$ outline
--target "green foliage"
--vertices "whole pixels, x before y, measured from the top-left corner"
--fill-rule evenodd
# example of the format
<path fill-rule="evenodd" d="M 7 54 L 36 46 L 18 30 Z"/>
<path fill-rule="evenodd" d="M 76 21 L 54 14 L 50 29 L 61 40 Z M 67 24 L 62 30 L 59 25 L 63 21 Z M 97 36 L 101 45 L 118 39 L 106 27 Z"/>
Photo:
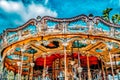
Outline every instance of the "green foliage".
<path fill-rule="evenodd" d="M 110 22 L 111 21 L 115 24 L 119 24 L 120 22 L 120 14 L 117 14 L 117 13 L 113 15 L 112 14 L 112 19 L 110 19 L 110 12 L 114 9 L 110 8 L 105 8 L 107 9 L 103 10 L 103 13 L 102 18 L 105 20 Z"/>
<path fill-rule="evenodd" d="M 120 14 L 114 14 L 112 17 L 112 22 L 116 24 L 120 22 Z"/>
<path fill-rule="evenodd" d="M 103 14 L 102 18 L 107 21 L 110 21 L 109 15 L 112 10 L 112 8 L 105 8 L 107 9 L 103 10 Z"/>

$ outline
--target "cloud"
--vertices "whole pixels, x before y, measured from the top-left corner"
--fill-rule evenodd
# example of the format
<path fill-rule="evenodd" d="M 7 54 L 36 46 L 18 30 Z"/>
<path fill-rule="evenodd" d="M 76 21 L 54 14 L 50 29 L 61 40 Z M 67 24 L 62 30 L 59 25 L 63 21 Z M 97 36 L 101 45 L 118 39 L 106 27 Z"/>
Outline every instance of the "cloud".
<path fill-rule="evenodd" d="M 10 1 L 9 2 L 5 0 L 1 0 L 0 3 L 0 8 L 4 9 L 6 12 L 12 12 L 10 11 L 14 12 L 19 11 L 21 9 L 22 10 L 24 8 L 22 3 L 20 1 L 19 3 Z"/>
<path fill-rule="evenodd" d="M 30 5 L 29 5 L 26 11 L 26 14 L 25 12 L 23 17 L 28 16 L 28 17 L 33 16 L 31 17 L 36 17 L 36 15 L 39 16 L 37 15 L 44 16 L 50 16 L 57 17 L 57 13 L 56 12 L 51 10 L 47 8 L 42 5 L 37 5 L 33 3 Z"/>
<path fill-rule="evenodd" d="M 20 2 L 15 2 L 11 1 L 1 0 L 0 3 L 0 8 L 4 10 L 6 12 L 8 13 L 6 14 L 11 13 L 16 13 L 17 14 L 21 17 L 24 22 L 32 18 L 36 18 L 38 16 L 42 16 L 42 17 L 47 15 L 48 16 L 58 17 L 57 16 L 57 15 L 56 11 L 54 11 L 46 7 L 41 4 L 38 5 L 38 4 L 33 3 L 27 6 L 23 6 L 25 5 L 23 3 L 19 1 Z M 48 2 L 48 0 L 45 0 L 45 4 L 49 3 Z"/>

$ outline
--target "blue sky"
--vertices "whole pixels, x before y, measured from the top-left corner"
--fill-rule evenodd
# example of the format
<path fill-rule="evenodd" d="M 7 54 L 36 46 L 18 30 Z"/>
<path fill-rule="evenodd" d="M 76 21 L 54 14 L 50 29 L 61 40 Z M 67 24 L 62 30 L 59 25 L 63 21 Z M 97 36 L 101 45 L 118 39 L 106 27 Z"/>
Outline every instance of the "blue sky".
<path fill-rule="evenodd" d="M 106 8 L 113 8 L 111 14 L 119 13 L 120 15 L 120 0 L 0 0 L 0 33 L 1 33 L 7 28 L 14 28 L 19 26 L 23 24 L 28 21 L 28 20 L 32 18 L 36 18 L 38 16 L 51 16 L 59 18 L 68 18 L 73 17 L 78 15 L 83 14 L 89 15 L 91 13 L 96 16 L 102 16 L 102 11 Z"/>

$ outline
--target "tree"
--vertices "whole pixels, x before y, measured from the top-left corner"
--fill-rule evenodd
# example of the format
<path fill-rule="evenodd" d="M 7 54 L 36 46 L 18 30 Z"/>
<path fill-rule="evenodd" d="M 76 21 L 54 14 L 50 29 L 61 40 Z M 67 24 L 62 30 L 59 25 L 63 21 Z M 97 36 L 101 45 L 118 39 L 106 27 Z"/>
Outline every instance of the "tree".
<path fill-rule="evenodd" d="M 113 8 L 105 8 L 107 9 L 103 10 L 103 14 L 102 18 L 107 21 L 110 21 L 109 14 L 112 9 Z"/>
<path fill-rule="evenodd" d="M 112 17 L 112 22 L 116 24 L 118 24 L 120 21 L 120 14 L 114 14 Z"/>

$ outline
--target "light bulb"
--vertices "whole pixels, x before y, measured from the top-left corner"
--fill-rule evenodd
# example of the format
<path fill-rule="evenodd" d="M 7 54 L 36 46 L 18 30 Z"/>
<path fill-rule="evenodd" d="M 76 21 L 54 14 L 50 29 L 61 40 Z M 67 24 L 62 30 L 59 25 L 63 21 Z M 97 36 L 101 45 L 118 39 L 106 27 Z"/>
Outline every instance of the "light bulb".
<path fill-rule="evenodd" d="M 62 45 L 66 47 L 68 44 L 68 42 L 63 42 Z"/>

